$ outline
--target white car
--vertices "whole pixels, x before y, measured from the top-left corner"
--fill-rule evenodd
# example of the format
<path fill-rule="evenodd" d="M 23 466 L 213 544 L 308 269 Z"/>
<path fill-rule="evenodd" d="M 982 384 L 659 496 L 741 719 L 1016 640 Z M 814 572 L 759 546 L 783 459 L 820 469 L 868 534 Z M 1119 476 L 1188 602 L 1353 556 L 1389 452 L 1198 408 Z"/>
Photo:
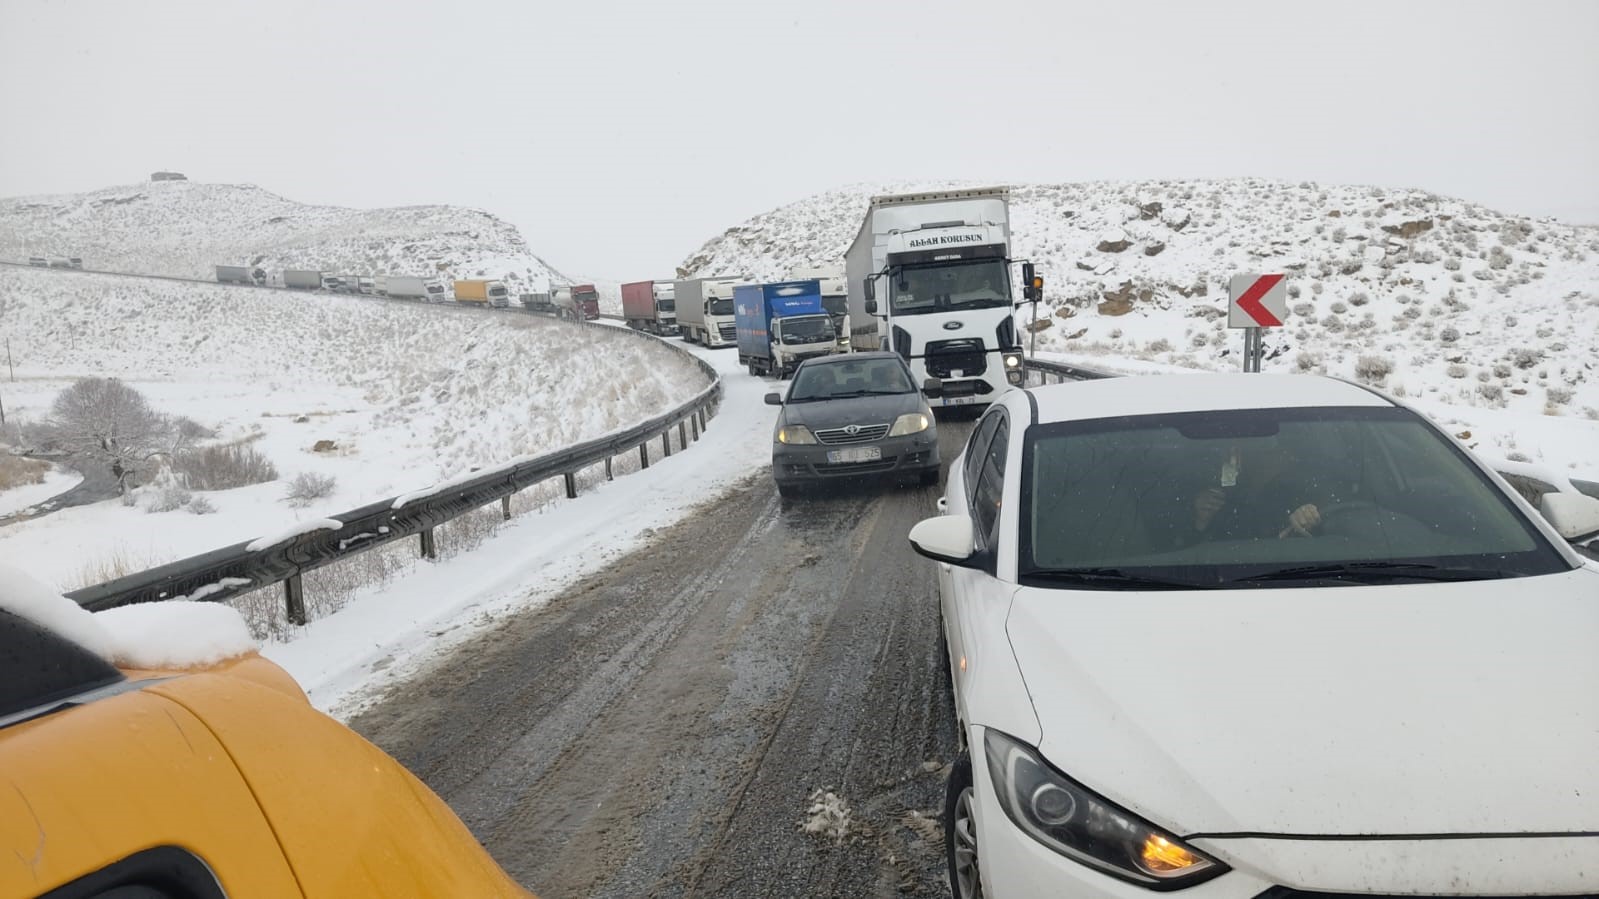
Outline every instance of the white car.
<path fill-rule="evenodd" d="M 1599 500 L 1577 495 L 1539 515 L 1492 470 L 1419 414 L 1359 385 L 1309 376 L 1240 374 L 1131 377 L 1006 392 L 978 421 L 964 453 L 951 464 L 942 514 L 911 529 L 913 548 L 940 563 L 941 610 L 963 752 L 949 775 L 944 830 L 955 897 L 1136 897 L 1178 889 L 1206 899 L 1316 899 L 1322 897 L 1584 895 L 1599 893 L 1599 570 L 1565 542 L 1599 529 Z"/>

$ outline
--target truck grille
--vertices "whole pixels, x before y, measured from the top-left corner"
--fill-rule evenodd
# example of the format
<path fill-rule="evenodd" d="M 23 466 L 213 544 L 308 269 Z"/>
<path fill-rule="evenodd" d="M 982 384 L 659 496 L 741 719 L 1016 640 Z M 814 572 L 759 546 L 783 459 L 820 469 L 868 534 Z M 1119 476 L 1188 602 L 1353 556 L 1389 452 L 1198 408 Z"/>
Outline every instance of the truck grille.
<path fill-rule="evenodd" d="M 883 438 L 889 430 L 889 424 L 850 426 L 858 429 L 855 434 L 848 433 L 847 428 L 825 429 L 816 430 L 815 435 L 820 443 L 829 445 L 854 444 L 870 442 Z"/>
<path fill-rule="evenodd" d="M 721 324 L 719 328 L 720 335 L 723 340 L 732 341 L 736 339 L 736 325 L 730 324 Z"/>
<path fill-rule="evenodd" d="M 951 377 L 953 371 L 961 371 L 961 377 L 979 377 L 986 371 L 986 356 L 981 339 L 968 339 L 932 342 L 926 347 L 925 362 L 929 376 L 941 378 Z"/>

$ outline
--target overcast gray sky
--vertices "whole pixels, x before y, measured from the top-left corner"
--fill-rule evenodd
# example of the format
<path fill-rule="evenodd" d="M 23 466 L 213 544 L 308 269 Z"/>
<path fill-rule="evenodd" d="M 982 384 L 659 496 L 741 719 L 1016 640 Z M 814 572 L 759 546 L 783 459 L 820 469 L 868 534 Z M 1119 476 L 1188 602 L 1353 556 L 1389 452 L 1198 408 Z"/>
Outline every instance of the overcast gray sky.
<path fill-rule="evenodd" d="M 942 177 L 1017 182 L 1253 175 L 1431 189 L 1515 212 L 1599 223 L 1599 2 L 1580 0 L 1077 2 L 798 0 L 407 2 L 403 0 L 105 0 L 0 0 L 0 196 L 79 191 L 134 182 L 166 167 L 204 181 L 253 183 L 298 201 L 365 207 L 441 202 L 482 207 L 517 224 L 535 251 L 568 273 L 626 280 L 666 276 L 704 240 L 750 216 L 817 191 L 855 182 Z"/>

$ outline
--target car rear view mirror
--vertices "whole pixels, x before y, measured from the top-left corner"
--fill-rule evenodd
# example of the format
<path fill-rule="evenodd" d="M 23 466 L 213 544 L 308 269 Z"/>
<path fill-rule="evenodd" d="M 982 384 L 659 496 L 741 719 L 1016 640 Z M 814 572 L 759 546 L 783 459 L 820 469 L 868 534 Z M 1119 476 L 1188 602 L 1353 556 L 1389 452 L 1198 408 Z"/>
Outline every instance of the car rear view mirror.
<path fill-rule="evenodd" d="M 943 515 L 921 521 L 910 530 L 908 539 L 917 553 L 940 562 L 965 567 L 973 564 L 973 529 L 971 517 L 963 515 Z"/>
<path fill-rule="evenodd" d="M 768 392 L 765 396 L 764 400 L 766 405 L 782 405 L 782 395 L 778 392 Z"/>
<path fill-rule="evenodd" d="M 1565 540 L 1574 541 L 1599 534 L 1599 499 L 1587 496 L 1568 493 L 1546 493 L 1541 497 L 1539 511 Z"/>
<path fill-rule="evenodd" d="M 922 388 L 922 393 L 929 398 L 939 398 L 942 394 L 942 383 L 941 379 L 935 378 L 928 378 L 924 380 Z"/>

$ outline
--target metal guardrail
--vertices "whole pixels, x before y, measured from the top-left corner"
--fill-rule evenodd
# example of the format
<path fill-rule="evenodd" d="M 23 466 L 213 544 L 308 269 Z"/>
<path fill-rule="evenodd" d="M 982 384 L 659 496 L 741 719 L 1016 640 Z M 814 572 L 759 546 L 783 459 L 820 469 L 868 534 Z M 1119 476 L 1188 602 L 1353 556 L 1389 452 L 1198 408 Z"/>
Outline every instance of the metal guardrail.
<path fill-rule="evenodd" d="M 1118 374 L 1090 369 L 1075 365 L 1032 358 L 1025 358 L 1024 363 L 1024 373 L 1038 372 L 1040 384 L 1059 383 L 1069 381 L 1102 379 L 1120 377 Z M 1053 381 L 1049 380 L 1053 375 Z"/>
<path fill-rule="evenodd" d="M 390 542 L 416 536 L 423 556 L 436 559 L 436 526 L 500 500 L 503 517 L 510 519 L 510 497 L 521 490 L 557 477 L 564 479 L 567 498 L 577 497 L 577 472 L 602 463 L 610 480 L 614 458 L 637 450 L 643 468 L 651 464 L 650 445 L 657 437 L 663 442 L 657 458 L 671 455 L 671 430 L 677 430 L 680 449 L 698 440 L 720 403 L 722 387 L 719 375 L 708 363 L 691 356 L 712 384 L 687 402 L 625 430 L 528 459 L 469 474 L 425 490 L 380 501 L 325 519 L 304 523 L 300 529 L 277 538 L 263 538 L 228 546 L 66 594 L 91 612 L 144 602 L 180 599 L 220 601 L 282 582 L 288 621 L 304 625 L 303 574 Z"/>

